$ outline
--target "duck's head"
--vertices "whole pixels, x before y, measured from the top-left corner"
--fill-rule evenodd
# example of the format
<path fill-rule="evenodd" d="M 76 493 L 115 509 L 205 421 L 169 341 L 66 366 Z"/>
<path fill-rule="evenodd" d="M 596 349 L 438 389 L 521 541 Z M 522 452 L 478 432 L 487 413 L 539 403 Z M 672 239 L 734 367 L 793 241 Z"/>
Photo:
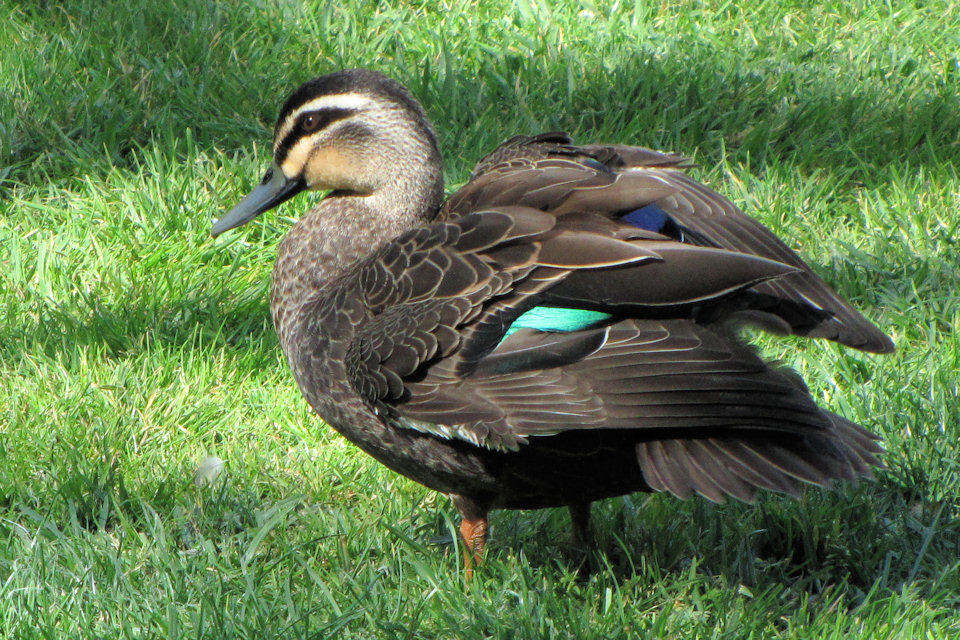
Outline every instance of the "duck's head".
<path fill-rule="evenodd" d="M 428 216 L 438 208 L 443 194 L 442 165 L 435 134 L 422 107 L 409 91 L 396 81 L 378 72 L 362 69 L 350 69 L 318 77 L 300 86 L 283 104 L 274 131 L 272 164 L 258 185 L 238 204 L 213 225 L 211 233 L 215 236 L 245 223 L 305 190 L 331 190 L 333 195 L 368 197 L 372 208 L 387 215 L 404 210 L 416 210 L 417 215 Z"/>

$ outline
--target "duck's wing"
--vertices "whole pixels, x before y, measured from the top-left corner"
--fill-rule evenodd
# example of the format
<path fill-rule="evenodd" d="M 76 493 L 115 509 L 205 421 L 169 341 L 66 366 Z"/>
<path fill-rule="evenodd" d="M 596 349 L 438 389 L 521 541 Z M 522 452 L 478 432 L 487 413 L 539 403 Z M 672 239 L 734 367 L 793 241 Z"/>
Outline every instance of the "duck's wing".
<path fill-rule="evenodd" d="M 427 399 L 425 387 L 415 385 L 433 375 L 479 380 L 502 371 L 513 372 L 520 357 L 526 371 L 551 369 L 578 360 L 601 346 L 601 334 L 585 332 L 543 343 L 523 343 L 520 352 L 513 351 L 526 334 L 521 332 L 501 344 L 514 319 L 578 272 L 648 271 L 652 274 L 667 272 L 686 285 L 673 288 L 651 286 L 645 301 L 662 309 L 685 308 L 695 301 L 708 300 L 792 272 L 793 268 L 765 258 L 674 242 L 659 235 L 628 229 L 588 214 L 563 221 L 553 215 L 527 207 L 496 207 L 414 230 L 384 245 L 357 267 L 333 294 L 319 298 L 323 308 L 307 307 L 304 312 L 328 326 L 337 314 L 353 328 L 344 357 L 353 387 L 370 402 L 387 404 L 412 420 L 432 418 L 436 424 L 452 424 L 473 415 L 477 425 L 506 419 L 502 410 L 461 388 L 456 398 L 433 394 Z M 612 298 L 602 283 L 597 284 L 597 298 Z M 502 446 L 511 447 L 516 439 L 506 438 Z M 473 440 L 468 429 L 460 434 Z"/>
<path fill-rule="evenodd" d="M 574 145 L 562 132 L 513 138 L 479 162 L 469 183 L 453 195 L 444 206 L 443 215 L 457 215 L 482 207 L 515 204 L 532 206 L 561 215 L 573 210 L 587 210 L 669 236 L 684 243 L 715 247 L 769 258 L 798 268 L 794 274 L 756 285 L 727 310 L 770 330 L 829 339 L 862 350 L 881 353 L 893 351 L 892 341 L 828 286 L 801 258 L 769 230 L 719 194 L 688 177 L 683 169 L 688 163 L 682 156 L 622 145 Z"/>

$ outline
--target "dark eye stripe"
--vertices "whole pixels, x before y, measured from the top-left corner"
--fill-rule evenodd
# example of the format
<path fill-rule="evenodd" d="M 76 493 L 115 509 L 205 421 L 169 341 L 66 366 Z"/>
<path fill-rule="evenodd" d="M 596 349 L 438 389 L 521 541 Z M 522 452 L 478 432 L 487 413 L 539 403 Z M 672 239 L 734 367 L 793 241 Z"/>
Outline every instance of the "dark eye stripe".
<path fill-rule="evenodd" d="M 352 109 L 330 107 L 300 114 L 294 125 L 278 146 L 275 156 L 277 164 L 281 164 L 287 156 L 291 147 L 295 144 L 298 139 L 304 135 L 316 133 L 336 121 L 349 117 L 358 111 Z M 319 121 L 308 134 L 303 131 L 302 121 L 309 116 L 315 117 Z"/>

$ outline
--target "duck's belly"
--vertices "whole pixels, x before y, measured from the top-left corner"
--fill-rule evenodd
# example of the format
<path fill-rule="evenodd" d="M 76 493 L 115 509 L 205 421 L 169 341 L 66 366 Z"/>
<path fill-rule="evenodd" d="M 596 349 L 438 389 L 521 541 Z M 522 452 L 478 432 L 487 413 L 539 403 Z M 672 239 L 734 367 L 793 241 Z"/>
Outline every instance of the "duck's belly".
<path fill-rule="evenodd" d="M 491 508 L 530 509 L 563 506 L 575 503 L 593 501 L 650 489 L 643 478 L 636 456 L 636 435 L 623 430 L 574 430 L 551 436 L 531 437 L 514 452 L 488 450 L 460 440 L 444 438 L 399 427 L 386 427 L 391 436 L 381 433 L 374 439 L 366 438 L 356 431 L 355 422 L 349 429 L 336 429 L 366 452 L 391 469 L 434 490 L 450 494 L 460 494 L 488 504 Z"/>
<path fill-rule="evenodd" d="M 498 490 L 493 506 L 497 508 L 526 509 L 563 506 L 579 502 L 586 502 L 648 490 L 636 457 L 636 435 L 625 431 L 613 430 L 583 430 L 542 437 L 531 437 L 518 451 L 500 454 L 495 474 Z"/>

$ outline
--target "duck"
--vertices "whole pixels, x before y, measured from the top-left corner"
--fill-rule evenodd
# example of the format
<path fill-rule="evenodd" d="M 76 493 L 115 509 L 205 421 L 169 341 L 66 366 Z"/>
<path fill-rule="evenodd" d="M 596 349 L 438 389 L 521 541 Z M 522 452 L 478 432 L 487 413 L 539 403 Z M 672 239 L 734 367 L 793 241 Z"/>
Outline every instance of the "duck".
<path fill-rule="evenodd" d="M 688 176 L 690 161 L 681 155 L 623 144 L 576 144 L 565 132 L 513 136 L 478 162 L 464 185 L 445 199 L 444 166 L 436 133 L 421 103 L 400 82 L 372 69 L 347 69 L 323 75 L 302 84 L 283 103 L 274 127 L 271 164 L 256 187 L 211 227 L 215 238 L 305 191 L 327 193 L 279 242 L 270 295 L 271 316 L 294 381 L 316 414 L 351 443 L 397 473 L 450 497 L 459 515 L 466 578 L 485 555 L 491 510 L 568 507 L 574 541 L 590 540 L 592 503 L 638 492 L 665 492 L 682 499 L 754 501 L 761 490 L 797 495 L 803 487 L 871 477 L 883 451 L 877 434 L 816 404 L 797 373 L 762 359 L 741 335 L 743 328 L 824 339 L 866 352 L 890 353 L 892 340 L 850 305 L 773 232 L 709 187 Z"/>

